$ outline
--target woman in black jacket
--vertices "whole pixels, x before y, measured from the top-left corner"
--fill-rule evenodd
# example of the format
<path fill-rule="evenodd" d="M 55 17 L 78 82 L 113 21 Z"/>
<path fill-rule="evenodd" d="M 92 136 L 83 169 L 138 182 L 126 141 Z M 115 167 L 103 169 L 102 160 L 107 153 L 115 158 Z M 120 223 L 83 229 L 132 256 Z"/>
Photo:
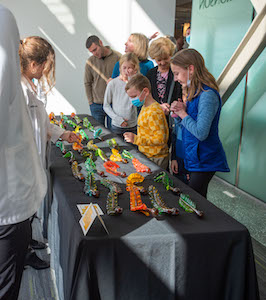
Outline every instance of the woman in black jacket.
<path fill-rule="evenodd" d="M 160 104 L 166 116 L 168 122 L 169 128 L 169 137 L 168 146 L 173 145 L 174 147 L 176 143 L 171 140 L 175 139 L 175 135 L 172 135 L 172 120 L 169 114 L 170 112 L 170 106 L 173 101 L 180 99 L 182 99 L 182 89 L 180 83 L 174 81 L 174 77 L 170 67 L 170 61 L 175 51 L 176 46 L 169 38 L 165 37 L 161 37 L 151 43 L 149 50 L 149 56 L 157 62 L 158 66 L 157 66 L 148 71 L 147 76 L 151 84 L 152 94 L 153 98 Z M 181 167 L 182 159 L 180 159 L 179 170 L 173 174 L 183 181 L 183 175 Z M 172 159 L 177 159 L 177 158 L 172 155 Z M 175 147 L 172 151 L 175 155 Z"/>
<path fill-rule="evenodd" d="M 156 63 L 159 65 L 149 70 L 146 76 L 150 80 L 152 91 L 152 95 L 155 100 L 160 103 L 163 110 L 166 116 L 168 116 L 170 111 L 170 104 L 175 100 L 182 99 L 182 90 L 181 86 L 178 82 L 174 82 L 173 74 L 170 67 L 170 61 L 175 51 L 175 46 L 169 39 L 165 37 L 161 37 L 151 43 L 149 50 L 149 56 L 156 61 Z"/>

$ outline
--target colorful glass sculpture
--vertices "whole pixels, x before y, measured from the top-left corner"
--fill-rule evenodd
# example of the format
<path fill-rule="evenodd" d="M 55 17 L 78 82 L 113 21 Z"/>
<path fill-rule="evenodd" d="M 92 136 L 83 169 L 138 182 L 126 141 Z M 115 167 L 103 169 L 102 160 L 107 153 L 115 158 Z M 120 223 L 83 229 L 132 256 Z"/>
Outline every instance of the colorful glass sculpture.
<path fill-rule="evenodd" d="M 79 132 L 81 128 L 80 124 L 79 126 L 78 124 L 74 131 L 75 133 L 79 133 Z"/>
<path fill-rule="evenodd" d="M 90 122 L 89 122 L 87 117 L 86 116 L 83 120 L 83 126 L 86 128 L 88 128 Z"/>
<path fill-rule="evenodd" d="M 71 166 L 73 176 L 77 179 L 81 181 L 84 181 L 84 177 L 82 173 L 80 171 L 80 166 L 79 168 L 78 163 L 75 159 L 75 162 L 74 160 Z"/>
<path fill-rule="evenodd" d="M 64 121 L 62 118 L 59 122 L 59 127 L 63 129 L 66 129 L 66 124 L 65 126 Z"/>
<path fill-rule="evenodd" d="M 147 216 L 151 215 L 155 216 L 159 214 L 157 209 L 151 209 L 146 206 L 142 201 L 140 194 L 146 192 L 146 190 L 141 186 L 137 186 L 136 183 L 140 183 L 144 181 L 144 177 L 141 175 L 137 173 L 131 173 L 133 174 L 129 175 L 126 181 L 127 185 L 126 189 L 130 194 L 130 210 L 133 211 L 139 211 L 146 215 Z"/>
<path fill-rule="evenodd" d="M 82 137 L 83 140 L 89 140 L 89 138 L 85 131 L 83 130 L 85 129 L 80 129 L 79 132 Z"/>
<path fill-rule="evenodd" d="M 119 151 L 120 151 L 120 149 L 119 145 L 118 145 L 116 140 L 114 139 L 116 138 L 111 138 L 113 139 L 109 139 L 106 141 L 111 149 L 113 149 L 113 148 Z"/>
<path fill-rule="evenodd" d="M 159 182 L 163 183 L 163 184 L 167 191 L 170 190 L 175 194 L 179 195 L 180 193 L 180 189 L 175 187 L 174 187 L 172 179 L 171 179 L 165 171 L 163 171 L 154 176 L 154 180 L 155 182 Z"/>
<path fill-rule="evenodd" d="M 128 163 L 128 160 L 124 158 L 123 159 L 120 153 L 119 153 L 117 149 L 113 148 L 110 150 L 112 151 L 112 155 L 110 156 L 110 160 L 115 162 L 119 161 L 118 162 Z"/>
<path fill-rule="evenodd" d="M 190 213 L 194 212 L 196 213 L 198 217 L 203 217 L 204 213 L 203 212 L 196 209 L 196 204 L 190 199 L 189 195 L 183 194 L 181 194 L 179 198 L 179 204 L 186 212 L 190 212 Z"/>
<path fill-rule="evenodd" d="M 100 157 L 103 161 L 107 162 L 108 160 L 108 158 L 104 152 L 104 151 L 99 148 L 95 151 L 95 155 Z"/>
<path fill-rule="evenodd" d="M 49 115 L 50 122 L 51 124 L 55 124 L 59 126 L 59 122 L 58 121 L 55 117 L 55 115 L 52 111 Z"/>
<path fill-rule="evenodd" d="M 69 151 L 62 157 L 66 158 L 70 158 L 69 161 L 70 164 L 72 164 L 75 159 L 75 157 L 72 151 Z"/>
<path fill-rule="evenodd" d="M 66 154 L 67 150 L 66 152 L 64 144 L 62 141 L 57 141 L 56 144 L 57 147 L 60 148 L 60 149 L 62 153 L 62 154 Z"/>
<path fill-rule="evenodd" d="M 132 159 L 132 161 L 133 165 L 137 172 L 142 172 L 142 173 L 144 172 L 151 173 L 151 172 L 150 168 L 140 162 L 138 159 L 134 158 L 134 157 L 129 151 L 125 150 L 123 150 L 122 155 L 123 157 L 128 159 Z"/>
<path fill-rule="evenodd" d="M 134 158 L 132 160 L 133 165 L 137 172 L 144 172 L 151 173 L 151 172 L 150 168 L 140 162 L 138 159 Z"/>
<path fill-rule="evenodd" d="M 95 130 L 94 131 L 94 139 L 98 139 L 102 140 L 102 138 L 100 136 L 101 132 L 102 134 L 102 130 L 103 129 L 99 128 Z"/>
<path fill-rule="evenodd" d="M 73 151 L 74 150 L 81 151 L 83 148 L 83 146 L 81 142 L 82 140 L 82 138 L 80 134 L 77 134 L 79 142 L 76 142 L 72 144 Z"/>
<path fill-rule="evenodd" d="M 120 176 L 120 177 L 124 178 L 126 177 L 126 173 L 124 172 L 120 172 L 116 170 L 119 168 L 120 168 L 120 166 L 114 162 L 112 161 L 105 161 L 105 163 L 103 165 L 108 173 L 112 174 L 116 176 Z"/>
<path fill-rule="evenodd" d="M 130 152 L 124 149 L 122 153 L 122 156 L 127 159 L 131 159 L 131 161 L 134 157 Z"/>
<path fill-rule="evenodd" d="M 68 120 L 68 117 L 63 114 L 65 113 L 61 112 L 60 113 L 61 119 L 65 120 L 64 121 Z"/>
<path fill-rule="evenodd" d="M 93 140 L 90 140 L 87 144 L 88 151 L 89 150 L 96 151 L 98 148 L 98 146 L 93 143 Z"/>
<path fill-rule="evenodd" d="M 94 136 L 94 139 L 98 138 L 98 139 L 102 140 L 100 136 L 101 132 L 102 134 L 102 130 L 103 129 L 99 128 L 95 130 L 92 124 L 89 122 L 87 117 L 86 116 L 83 120 L 83 126 L 89 130 L 89 131 L 93 132 Z"/>
<path fill-rule="evenodd" d="M 72 113 L 71 114 L 71 118 L 75 119 L 76 123 L 78 124 L 82 123 L 82 121 L 74 112 Z"/>
<path fill-rule="evenodd" d="M 52 111 L 49 115 L 49 118 L 51 122 L 55 117 L 55 115 Z"/>
<path fill-rule="evenodd" d="M 83 151 L 82 149 L 80 153 L 82 157 L 87 158 L 91 158 L 92 159 L 93 158 L 93 154 L 91 152 L 87 152 L 87 151 L 83 149 Z"/>
<path fill-rule="evenodd" d="M 78 125 L 71 120 L 68 119 L 64 121 L 71 126 L 71 127 L 76 128 Z"/>
<path fill-rule="evenodd" d="M 153 206 L 155 208 L 158 210 L 159 214 L 166 214 L 177 215 L 179 214 L 179 210 L 176 208 L 171 208 L 167 207 L 165 203 L 159 194 L 157 189 L 152 185 L 150 185 L 148 190 L 150 199 Z"/>
<path fill-rule="evenodd" d="M 118 195 L 122 193 L 122 189 L 115 183 L 110 180 L 106 179 L 102 179 L 101 182 L 101 184 L 110 189 L 110 191 L 107 196 L 107 200 L 106 204 L 107 214 L 110 215 L 117 215 L 122 213 L 123 211 L 123 210 L 118 204 Z"/>
<path fill-rule="evenodd" d="M 96 183 L 94 175 L 97 171 L 96 166 L 92 159 L 91 158 L 87 158 L 87 159 L 85 162 L 85 167 L 88 173 L 87 174 L 85 181 L 84 192 L 86 195 L 93 196 L 98 198 L 100 194 L 99 193 Z"/>

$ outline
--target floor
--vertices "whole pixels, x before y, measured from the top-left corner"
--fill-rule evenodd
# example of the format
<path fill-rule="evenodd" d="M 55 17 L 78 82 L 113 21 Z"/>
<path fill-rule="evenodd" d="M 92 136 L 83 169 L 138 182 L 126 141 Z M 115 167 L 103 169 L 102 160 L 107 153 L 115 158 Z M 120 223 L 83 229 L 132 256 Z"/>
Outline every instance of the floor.
<path fill-rule="evenodd" d="M 226 182 L 215 176 L 210 183 L 208 191 L 207 199 L 241 223 L 247 227 L 252 238 L 253 252 L 254 250 L 256 268 L 259 288 L 260 296 L 260 300 L 266 300 L 266 203 L 263 202 L 236 188 Z"/>
<path fill-rule="evenodd" d="M 18 300 L 59 300 L 57 293 L 54 277 L 53 271 L 51 268 L 42 270 L 36 270 L 30 267 L 29 267 L 24 270 L 22 280 L 19 296 Z M 41 230 L 41 225 L 39 220 L 35 218 L 33 222 L 33 238 L 37 239 L 37 240 L 45 242 L 42 237 Z M 50 254 L 49 256 L 50 251 L 49 246 L 47 249 L 41 250 L 36 251 L 37 255 L 42 259 L 49 260 Z"/>
<path fill-rule="evenodd" d="M 260 300 L 266 300 L 266 215 L 266 204 L 233 187 L 217 177 L 214 177 L 209 185 L 208 200 L 246 226 L 251 234 L 258 280 L 260 295 Z M 29 268 L 24 271 L 22 281 L 19 300 L 59 300 L 57 295 L 53 271 L 49 269 L 39 271 Z M 38 240 L 42 240 L 41 231 L 41 227 L 38 219 L 35 219 L 33 236 Z M 49 259 L 49 247 L 48 250 L 41 250 L 37 251 L 38 255 L 44 259 Z"/>

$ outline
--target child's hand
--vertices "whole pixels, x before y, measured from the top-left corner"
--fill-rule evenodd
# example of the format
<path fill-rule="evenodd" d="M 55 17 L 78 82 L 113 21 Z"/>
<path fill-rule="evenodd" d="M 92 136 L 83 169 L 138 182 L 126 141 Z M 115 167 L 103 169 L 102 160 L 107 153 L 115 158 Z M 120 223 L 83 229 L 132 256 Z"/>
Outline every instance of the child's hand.
<path fill-rule="evenodd" d="M 186 104 L 181 101 L 181 99 L 178 99 L 178 101 L 174 101 L 171 105 L 171 106 L 170 110 L 175 114 L 183 119 L 183 118 L 187 116 L 186 109 Z"/>
<path fill-rule="evenodd" d="M 177 160 L 172 160 L 171 163 L 171 168 L 173 172 L 173 173 L 178 174 L 178 164 Z"/>
<path fill-rule="evenodd" d="M 181 99 L 178 99 L 178 101 L 173 101 L 171 105 L 170 110 L 174 112 L 175 113 L 180 110 L 183 106 L 184 104 Z"/>
<path fill-rule="evenodd" d="M 127 127 L 128 125 L 127 121 L 129 121 L 125 119 L 123 123 L 121 123 L 121 127 Z"/>
<path fill-rule="evenodd" d="M 167 103 L 164 103 L 160 104 L 160 105 L 165 115 L 169 115 L 170 109 L 170 105 Z"/>
<path fill-rule="evenodd" d="M 70 143 L 74 143 L 75 142 L 79 143 L 79 140 L 77 135 L 73 132 L 69 131 L 65 131 L 61 136 L 62 140 L 64 140 Z"/>
<path fill-rule="evenodd" d="M 125 132 L 123 135 L 126 142 L 131 143 L 135 142 L 134 141 L 135 134 L 131 132 Z"/>

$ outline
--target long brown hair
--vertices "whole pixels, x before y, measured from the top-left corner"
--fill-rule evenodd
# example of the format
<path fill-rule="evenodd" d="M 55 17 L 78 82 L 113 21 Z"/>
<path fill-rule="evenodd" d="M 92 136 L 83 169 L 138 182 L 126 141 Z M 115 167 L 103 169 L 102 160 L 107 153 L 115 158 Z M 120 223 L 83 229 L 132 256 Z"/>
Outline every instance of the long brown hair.
<path fill-rule="evenodd" d="M 44 91 L 48 92 L 54 87 L 55 83 L 55 53 L 53 48 L 48 41 L 38 36 L 30 36 L 20 41 L 19 51 L 21 70 L 22 75 L 26 71 L 30 63 L 34 60 L 37 64 L 41 64 L 46 62 L 45 67 L 43 71 L 43 75 L 40 80 L 40 82 Z M 47 89 L 47 84 L 49 88 Z"/>
<path fill-rule="evenodd" d="M 187 88 L 188 99 L 186 100 L 190 101 L 200 93 L 203 89 L 203 84 L 208 86 L 219 92 L 219 88 L 213 75 L 206 68 L 204 60 L 202 56 L 199 52 L 194 49 L 187 48 L 189 49 L 184 49 L 176 53 L 171 60 L 171 64 L 176 65 L 187 70 L 190 65 L 194 65 L 194 71 L 191 78 L 190 77 L 191 82 L 190 87 Z"/>

